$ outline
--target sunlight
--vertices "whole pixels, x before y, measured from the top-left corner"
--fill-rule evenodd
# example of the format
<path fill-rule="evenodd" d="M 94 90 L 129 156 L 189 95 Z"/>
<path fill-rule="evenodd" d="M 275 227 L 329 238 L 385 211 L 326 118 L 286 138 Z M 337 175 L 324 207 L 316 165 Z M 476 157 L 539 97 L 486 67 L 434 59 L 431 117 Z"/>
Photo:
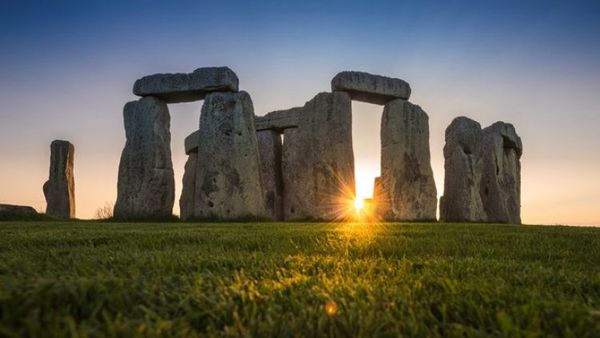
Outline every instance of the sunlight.
<path fill-rule="evenodd" d="M 354 202 L 355 210 L 359 215 L 364 206 L 364 200 L 361 198 L 359 198 L 357 197 Z"/>

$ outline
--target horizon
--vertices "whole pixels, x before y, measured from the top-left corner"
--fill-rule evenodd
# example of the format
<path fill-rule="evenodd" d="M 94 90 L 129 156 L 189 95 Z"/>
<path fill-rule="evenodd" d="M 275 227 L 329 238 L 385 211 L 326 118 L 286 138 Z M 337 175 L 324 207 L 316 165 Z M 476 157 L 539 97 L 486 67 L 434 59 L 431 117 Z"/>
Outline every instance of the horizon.
<path fill-rule="evenodd" d="M 0 57 L 0 154 L 4 165 L 0 176 L 0 203 L 31 205 L 39 211 L 44 211 L 43 183 L 48 179 L 51 140 L 66 139 L 75 145 L 75 194 L 78 219 L 93 218 L 96 210 L 116 200 L 118 163 L 125 141 L 122 112 L 126 102 L 138 99 L 131 93 L 135 79 L 154 73 L 189 72 L 205 66 L 230 66 L 240 78 L 240 88 L 251 95 L 257 117 L 276 110 L 300 106 L 320 92 L 331 90 L 330 81 L 338 71 L 353 70 L 400 78 L 408 82 L 412 89 L 411 102 L 422 107 L 429 116 L 431 160 L 439 198 L 443 192 L 443 161 L 444 130 L 456 116 L 468 116 L 486 127 L 496 121 L 512 123 L 523 140 L 522 175 L 522 218 L 524 224 L 600 225 L 600 138 L 595 131 L 600 123 L 599 103 L 600 79 L 600 5 L 593 3 L 534 2 L 516 7 L 517 2 L 487 4 L 459 1 L 440 5 L 433 2 L 402 5 L 392 2 L 375 2 L 367 4 L 327 3 L 279 4 L 266 1 L 255 4 L 240 3 L 191 5 L 174 6 L 143 2 L 143 8 L 130 4 L 62 2 L 58 4 L 12 3 L 2 5 L 0 42 L 5 51 Z M 374 179 L 379 173 L 379 132 L 383 106 L 353 102 L 353 144 L 358 198 L 370 198 Z M 170 104 L 172 148 L 176 190 L 174 211 L 177 215 L 185 157 L 183 139 L 198 128 L 201 102 Z M 356 23 L 357 13 L 363 20 Z"/>

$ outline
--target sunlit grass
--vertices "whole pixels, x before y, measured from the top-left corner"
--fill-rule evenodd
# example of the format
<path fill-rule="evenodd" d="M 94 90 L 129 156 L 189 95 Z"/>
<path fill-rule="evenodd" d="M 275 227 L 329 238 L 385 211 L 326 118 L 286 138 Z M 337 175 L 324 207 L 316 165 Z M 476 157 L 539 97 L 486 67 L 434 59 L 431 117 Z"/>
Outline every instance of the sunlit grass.
<path fill-rule="evenodd" d="M 373 222 L 297 223 L 130 224 L 81 222 L 57 223 L 21 223 L 0 223 L 0 336 L 251 336 L 260 337 L 283 336 L 412 336 L 600 336 L 600 229 L 464 224 L 401 224 Z"/>

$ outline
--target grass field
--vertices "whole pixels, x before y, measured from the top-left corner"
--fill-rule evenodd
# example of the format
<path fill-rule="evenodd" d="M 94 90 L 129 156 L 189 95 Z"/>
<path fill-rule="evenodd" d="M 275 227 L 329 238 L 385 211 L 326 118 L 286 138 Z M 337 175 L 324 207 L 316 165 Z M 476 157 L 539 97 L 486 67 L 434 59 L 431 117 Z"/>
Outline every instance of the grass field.
<path fill-rule="evenodd" d="M 127 224 L 84 222 L 0 222 L 0 336 L 254 336 L 258 337 L 277 336 L 549 336 L 600 337 L 600 229 L 580 228 L 462 224 L 307 224 L 299 223 Z"/>

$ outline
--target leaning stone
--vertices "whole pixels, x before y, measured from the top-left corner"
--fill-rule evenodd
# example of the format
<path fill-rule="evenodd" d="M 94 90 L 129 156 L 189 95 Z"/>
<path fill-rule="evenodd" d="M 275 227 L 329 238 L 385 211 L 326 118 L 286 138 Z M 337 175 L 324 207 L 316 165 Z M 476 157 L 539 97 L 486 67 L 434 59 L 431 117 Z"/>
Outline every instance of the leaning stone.
<path fill-rule="evenodd" d="M 265 203 L 271 217 L 276 220 L 283 220 L 283 187 L 281 162 L 282 156 L 282 143 L 280 134 L 271 130 L 257 131 L 258 144 L 261 164 L 261 173 Z"/>
<path fill-rule="evenodd" d="M 14 220 L 27 219 L 38 216 L 37 211 L 33 208 L 29 206 L 24 206 L 4 204 L 0 204 L 0 220 Z"/>
<path fill-rule="evenodd" d="M 348 92 L 353 100 L 361 101 L 370 103 L 383 105 L 392 100 L 397 99 L 401 99 L 408 100 L 411 93 L 410 85 L 406 81 L 399 79 L 370 74 L 365 72 L 345 71 L 337 74 L 331 81 L 332 91 L 343 91 Z"/>
<path fill-rule="evenodd" d="M 118 180 L 117 199 L 114 210 L 114 217 L 118 219 L 165 219 L 171 217 L 174 200 L 174 177 L 172 165 L 170 145 L 170 118 L 168 109 L 165 102 L 154 97 L 146 97 L 136 101 L 130 102 L 125 105 L 123 114 L 126 134 L 126 143 L 122 153 L 119 168 Z"/>
<path fill-rule="evenodd" d="M 483 135 L 480 124 L 466 117 L 459 117 L 454 119 L 445 132 L 445 144 L 444 149 L 445 167 L 444 194 L 440 201 L 440 220 L 446 222 L 479 222 L 486 221 L 487 217 L 480 194 L 481 170 L 481 142 Z"/>
<path fill-rule="evenodd" d="M 224 220 L 258 218 L 267 217 L 260 175 L 260 163 L 257 139 L 254 122 L 254 114 L 252 101 L 248 93 L 242 91 L 238 93 L 211 93 L 205 99 L 201 114 L 199 132 L 199 142 L 196 178 L 194 217 L 200 219 L 220 219 Z"/>
<path fill-rule="evenodd" d="M 67 219 L 75 217 L 75 195 L 73 167 L 74 157 L 74 147 L 70 142 L 61 140 L 56 140 L 51 143 L 51 157 L 49 175 L 49 180 L 44 184 L 43 189 L 45 197 L 47 203 L 46 214 L 54 217 Z"/>
<path fill-rule="evenodd" d="M 395 221 L 431 221 L 436 219 L 437 201 L 437 194 L 430 159 L 428 115 L 418 106 L 407 101 L 398 99 L 388 102 L 384 108 L 381 125 L 381 176 L 379 184 L 384 186 L 381 199 L 387 202 L 386 212 L 382 215 L 386 220 Z"/>
<path fill-rule="evenodd" d="M 340 220 L 354 215 L 354 159 L 352 147 L 352 117 L 350 96 L 344 92 L 321 93 L 305 104 L 299 116 L 298 128 L 286 129 L 284 133 L 282 162 L 284 187 L 284 219 Z"/>
<path fill-rule="evenodd" d="M 489 222 L 494 222 L 520 224 L 520 189 L 521 185 L 520 178 L 522 147 L 521 139 L 517 134 L 513 125 L 501 122 L 497 122 L 483 130 L 483 138 L 481 151 L 482 165 L 482 174 L 480 192 L 484 208 Z"/>
<path fill-rule="evenodd" d="M 239 82 L 237 75 L 228 67 L 206 67 L 196 69 L 193 73 L 163 74 L 156 74 L 144 77 L 136 81 L 133 90 L 134 94 L 140 96 L 154 96 L 168 103 L 174 103 L 194 101 L 203 99 L 209 93 L 217 91 L 223 91 L 238 92 Z"/>

